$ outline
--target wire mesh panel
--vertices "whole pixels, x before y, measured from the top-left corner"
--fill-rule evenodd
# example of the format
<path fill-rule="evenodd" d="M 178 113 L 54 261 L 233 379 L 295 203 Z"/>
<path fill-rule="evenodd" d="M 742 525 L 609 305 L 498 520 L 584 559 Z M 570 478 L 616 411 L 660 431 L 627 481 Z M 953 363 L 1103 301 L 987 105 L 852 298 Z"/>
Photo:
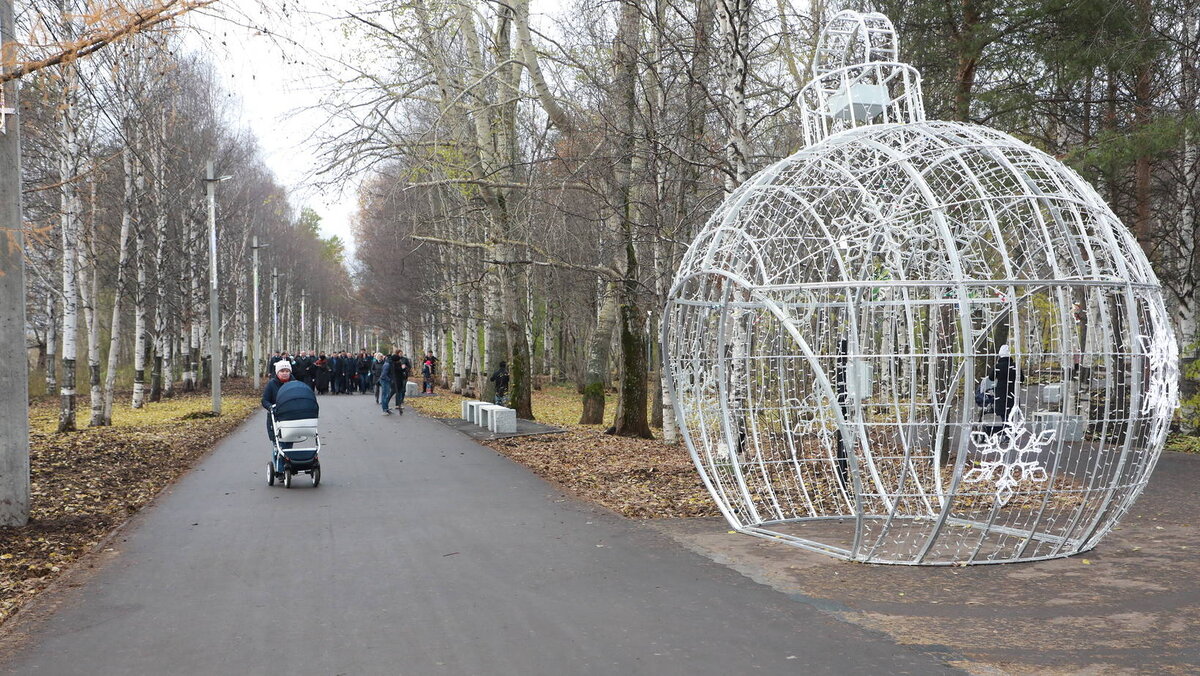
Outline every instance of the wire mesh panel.
<path fill-rule="evenodd" d="M 1177 348 L 1157 280 L 1138 245 L 1091 187 L 1061 162 L 1003 133 L 974 125 L 890 117 L 885 107 L 863 107 L 829 136 L 829 110 L 813 110 L 816 142 L 756 175 L 728 197 L 687 251 L 673 286 L 663 322 L 663 353 L 681 430 L 705 483 L 733 528 L 842 557 L 867 562 L 933 565 L 1004 562 L 1065 556 L 1092 548 L 1137 499 L 1159 455 L 1177 399 Z M 822 45 L 861 45 L 839 53 L 851 59 L 895 59 L 894 38 L 884 17 L 843 12 Z M 826 75 L 856 66 L 852 61 L 813 70 Z M 812 96 L 809 106 L 828 106 L 829 95 Z M 902 95 L 919 101 L 919 77 L 914 89 Z"/>

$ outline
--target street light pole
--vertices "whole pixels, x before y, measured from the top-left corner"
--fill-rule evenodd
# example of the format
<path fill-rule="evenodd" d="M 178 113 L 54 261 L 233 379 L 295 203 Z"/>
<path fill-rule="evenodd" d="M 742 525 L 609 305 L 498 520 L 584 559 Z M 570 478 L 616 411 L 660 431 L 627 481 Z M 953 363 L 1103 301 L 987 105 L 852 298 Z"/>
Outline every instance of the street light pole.
<path fill-rule="evenodd" d="M 217 183 L 232 178 L 228 176 L 215 177 L 213 163 L 210 159 L 206 165 L 206 175 L 205 182 L 208 206 L 210 260 L 210 376 L 212 395 L 212 412 L 216 415 L 221 415 L 221 355 L 219 337 L 219 309 L 217 249 L 217 238 L 215 214 L 215 187 Z"/>
<path fill-rule="evenodd" d="M 0 526 L 23 526 L 28 522 L 31 495 L 29 450 L 28 365 L 25 344 L 26 292 L 24 281 L 24 245 L 21 210 L 20 142 L 17 110 L 18 80 L 0 84 L 0 393 L 0 417 L 4 422 L 4 433 L 0 435 Z M 15 62 L 2 57 L 15 56 L 19 45 L 14 41 L 13 4 L 8 0 L 0 0 L 0 72 L 6 71 Z"/>
<path fill-rule="evenodd" d="M 260 330 L 259 253 L 257 249 L 269 247 L 269 244 L 259 244 L 256 234 L 252 239 L 253 265 L 253 319 L 254 331 L 253 360 L 254 382 L 256 390 L 260 385 L 262 350 Z"/>
<path fill-rule="evenodd" d="M 279 321 L 278 298 L 278 273 L 277 268 L 273 267 L 272 272 L 272 334 L 271 338 L 273 347 L 279 350 Z"/>

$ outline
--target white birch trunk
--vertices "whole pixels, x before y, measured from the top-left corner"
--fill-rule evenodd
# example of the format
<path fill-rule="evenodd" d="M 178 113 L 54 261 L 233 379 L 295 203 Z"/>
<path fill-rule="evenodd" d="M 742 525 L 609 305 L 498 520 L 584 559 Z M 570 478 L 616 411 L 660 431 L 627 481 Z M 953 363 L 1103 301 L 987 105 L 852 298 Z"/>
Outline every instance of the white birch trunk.
<path fill-rule="evenodd" d="M 750 25 L 750 0 L 718 0 L 718 26 L 722 39 L 724 67 L 724 90 L 728 101 L 729 137 L 725 148 L 729 171 L 725 176 L 725 193 L 729 193 L 744 183 L 749 176 L 749 158 L 751 154 L 748 132 L 748 115 L 746 99 L 746 87 L 748 76 L 747 54 Z"/>
<path fill-rule="evenodd" d="M 134 263 L 136 271 L 136 284 L 134 294 L 134 381 L 131 406 L 137 410 L 144 405 L 146 364 L 147 334 L 147 318 L 148 278 L 146 266 L 147 258 L 145 251 L 146 227 L 141 221 L 141 210 L 137 196 L 143 194 L 145 182 L 144 167 L 141 159 L 134 159 L 135 176 L 135 197 L 132 202 L 135 237 L 134 256 Z M 134 144 L 139 156 L 144 149 L 140 135 Z"/>
<path fill-rule="evenodd" d="M 45 363 L 46 371 L 45 378 L 47 395 L 53 393 L 58 388 L 57 379 L 58 365 L 57 361 L 59 334 L 58 328 L 60 319 L 58 310 L 59 300 L 56 294 L 51 293 L 47 297 L 47 314 L 49 318 L 46 339 L 46 356 Z"/>
<path fill-rule="evenodd" d="M 88 225 L 87 254 L 90 262 L 84 266 L 81 259 L 81 269 L 86 271 L 87 279 L 81 287 L 87 333 L 90 415 L 89 426 L 100 426 L 104 425 L 103 412 L 103 397 L 101 385 L 99 310 L 96 304 L 99 293 L 99 267 L 95 244 L 95 237 L 97 220 L 96 209 L 96 185 L 93 181 L 90 186 L 90 213 Z"/>
<path fill-rule="evenodd" d="M 114 292 L 108 356 L 103 397 L 103 425 L 111 425 L 115 385 L 120 351 L 121 331 L 121 314 L 125 283 L 125 275 L 128 264 L 128 246 L 132 223 L 132 203 L 134 198 L 133 183 L 133 159 L 129 149 L 125 148 L 122 153 L 124 176 L 124 200 L 119 241 L 117 278 Z"/>
<path fill-rule="evenodd" d="M 166 143 L 166 123 L 164 114 L 160 119 L 160 141 L 152 156 L 154 160 L 153 193 L 155 212 L 155 230 L 157 239 L 154 258 L 155 290 L 154 317 L 154 368 L 151 379 L 151 400 L 162 397 L 164 380 L 171 380 L 171 373 L 166 367 L 167 362 L 164 355 L 169 350 L 170 342 L 168 337 L 167 276 L 163 274 L 168 221 L 164 193 L 165 175 L 163 155 Z"/>
<path fill-rule="evenodd" d="M 62 356 L 62 381 L 60 389 L 60 409 L 59 432 L 76 430 L 76 371 L 78 324 L 78 284 L 77 273 L 79 238 L 79 202 L 74 178 L 80 173 L 79 123 L 75 97 L 78 86 L 78 76 L 74 67 L 68 65 L 63 74 L 63 100 L 60 125 L 61 143 L 58 166 L 62 183 L 60 201 L 60 221 L 62 252 L 63 343 Z"/>

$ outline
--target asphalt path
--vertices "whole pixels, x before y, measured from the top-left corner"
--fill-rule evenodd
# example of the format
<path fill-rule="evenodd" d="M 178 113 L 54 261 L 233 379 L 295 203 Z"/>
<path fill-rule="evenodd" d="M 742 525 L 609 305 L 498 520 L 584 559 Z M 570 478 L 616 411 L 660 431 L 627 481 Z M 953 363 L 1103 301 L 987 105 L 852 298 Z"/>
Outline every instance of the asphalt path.
<path fill-rule="evenodd" d="M 837 620 L 806 598 L 778 592 L 683 547 L 655 530 L 571 498 L 522 467 L 439 423 L 413 413 L 383 417 L 368 395 L 321 397 L 322 479 L 319 488 L 300 476 L 290 489 L 266 484 L 267 445 L 262 413 L 248 421 L 110 544 L 114 550 L 84 586 L 68 591 L 58 610 L 37 625 L 0 670 L 12 674 L 399 674 L 403 675 L 766 674 L 951 673 L 940 656 L 900 645 L 885 635 Z"/>

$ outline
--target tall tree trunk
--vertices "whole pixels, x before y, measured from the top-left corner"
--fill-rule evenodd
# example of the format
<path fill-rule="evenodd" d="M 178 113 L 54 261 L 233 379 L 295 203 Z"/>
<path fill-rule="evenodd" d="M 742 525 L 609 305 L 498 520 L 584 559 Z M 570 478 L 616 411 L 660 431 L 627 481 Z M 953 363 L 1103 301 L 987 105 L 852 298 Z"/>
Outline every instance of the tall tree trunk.
<path fill-rule="evenodd" d="M 76 430 L 76 368 L 78 325 L 78 283 L 77 274 L 79 238 L 79 202 L 74 178 L 80 173 L 79 120 L 75 100 L 78 87 L 78 76 L 74 66 L 67 66 L 63 74 L 63 103 L 61 107 L 61 143 L 58 166 L 62 183 L 60 202 L 60 220 L 62 251 L 63 338 L 60 417 L 58 427 L 59 432 Z M 64 12 L 64 23 L 70 21 Z"/>
<path fill-rule="evenodd" d="M 152 152 L 153 166 L 152 195 L 155 212 L 155 221 L 156 243 L 153 268 L 155 278 L 154 329 L 154 354 L 151 378 L 150 400 L 154 402 L 161 401 L 162 389 L 164 353 L 169 349 L 169 341 L 167 337 L 168 313 L 168 282 L 170 278 L 164 271 L 165 246 L 167 239 L 168 216 L 164 195 L 164 189 L 166 181 L 164 155 L 167 139 L 167 129 L 166 114 L 160 115 L 158 131 L 160 141 Z"/>
<path fill-rule="evenodd" d="M 58 310 L 59 300 L 58 295 L 52 293 L 47 295 L 46 301 L 48 321 L 46 339 L 45 372 L 46 393 L 50 394 L 56 391 L 58 387 L 57 377 L 58 367 L 57 359 L 58 351 L 59 334 L 58 330 L 60 319 Z"/>
<path fill-rule="evenodd" d="M 136 156 L 134 161 L 135 173 L 135 198 L 133 202 L 134 235 L 135 239 L 134 254 L 134 262 L 136 273 L 136 283 L 134 293 L 134 381 L 131 402 L 132 408 L 138 409 L 143 406 L 145 399 L 146 354 L 148 349 L 147 334 L 147 300 L 149 296 L 147 267 L 146 240 L 146 224 L 142 222 L 142 213 L 140 196 L 144 193 L 145 179 L 145 168 L 140 158 L 145 149 L 140 133 L 135 142 Z"/>
<path fill-rule="evenodd" d="M 112 425 L 112 410 L 122 334 L 122 304 L 126 282 L 125 278 L 128 265 L 129 238 L 131 233 L 133 217 L 132 204 L 135 198 L 134 191 L 134 173 L 133 160 L 129 148 L 125 148 L 122 153 L 124 176 L 124 200 L 119 241 L 117 277 L 114 292 L 108 356 L 105 381 L 103 413 L 103 425 Z"/>
<path fill-rule="evenodd" d="M 617 284 L 620 317 L 621 375 L 618 410 L 612 431 L 616 435 L 653 439 L 647 415 L 647 359 L 645 347 L 645 317 L 639 302 L 639 267 L 635 237 L 633 193 L 635 153 L 635 129 L 638 112 L 637 101 L 637 74 L 641 17 L 640 0 L 622 0 L 614 49 L 614 74 L 618 153 L 614 170 L 617 240 L 621 244 L 620 261 L 616 267 L 622 271 L 622 278 Z"/>
<path fill-rule="evenodd" d="M 983 46 L 978 33 L 982 16 L 978 4 L 979 0 L 960 0 L 961 19 L 954 36 L 957 58 L 955 77 L 954 102 L 955 119 L 959 121 L 968 121 L 977 71 Z"/>
<path fill-rule="evenodd" d="M 0 526 L 20 527 L 27 524 L 30 506 L 29 427 L 28 418 L 28 370 L 25 349 L 25 315 L 24 242 L 21 208 L 20 130 L 16 118 L 0 113 L 4 117 L 6 131 L 0 134 L 0 226 L 4 245 L 0 247 L 0 328 L 0 418 L 4 423 L 4 433 L 0 435 Z M 11 0 L 0 0 L 0 72 L 18 62 L 18 44 L 14 40 L 13 6 Z M 18 108 L 18 80 L 1 84 L 6 107 Z"/>
<path fill-rule="evenodd" d="M 1152 253 L 1153 226 L 1151 208 L 1151 156 L 1147 153 L 1140 153 L 1135 162 L 1135 215 L 1134 234 L 1144 252 L 1154 260 Z M 1150 109 L 1152 102 L 1151 76 L 1154 64 L 1152 58 L 1143 56 L 1138 62 L 1135 69 L 1134 120 L 1135 133 L 1146 130 L 1150 123 Z M 1136 0 L 1140 38 L 1147 43 L 1155 38 L 1152 26 L 1152 13 L 1151 0 Z"/>
<path fill-rule="evenodd" d="M 605 286 L 605 291 L 598 310 L 596 326 L 589 342 L 587 356 L 583 388 L 583 410 L 579 424 L 599 425 L 604 423 L 605 401 L 605 383 L 610 360 L 613 329 L 617 322 L 619 301 L 615 283 L 610 283 Z"/>
<path fill-rule="evenodd" d="M 751 153 L 746 92 L 749 75 L 748 60 L 751 0 L 717 0 L 717 19 L 722 38 L 724 54 L 724 85 L 729 138 L 726 144 L 726 159 L 730 169 L 725 176 L 725 189 L 728 194 L 750 178 L 749 165 Z"/>
<path fill-rule="evenodd" d="M 87 341 L 89 376 L 90 426 L 94 427 L 103 425 L 103 391 L 101 387 L 101 374 L 100 323 L 97 302 L 99 295 L 99 260 L 96 249 L 97 204 L 96 193 L 96 184 L 92 181 L 90 188 L 88 231 L 86 250 L 89 261 L 87 265 L 81 265 L 81 270 L 86 270 L 87 277 L 81 286 L 87 333 Z"/>

